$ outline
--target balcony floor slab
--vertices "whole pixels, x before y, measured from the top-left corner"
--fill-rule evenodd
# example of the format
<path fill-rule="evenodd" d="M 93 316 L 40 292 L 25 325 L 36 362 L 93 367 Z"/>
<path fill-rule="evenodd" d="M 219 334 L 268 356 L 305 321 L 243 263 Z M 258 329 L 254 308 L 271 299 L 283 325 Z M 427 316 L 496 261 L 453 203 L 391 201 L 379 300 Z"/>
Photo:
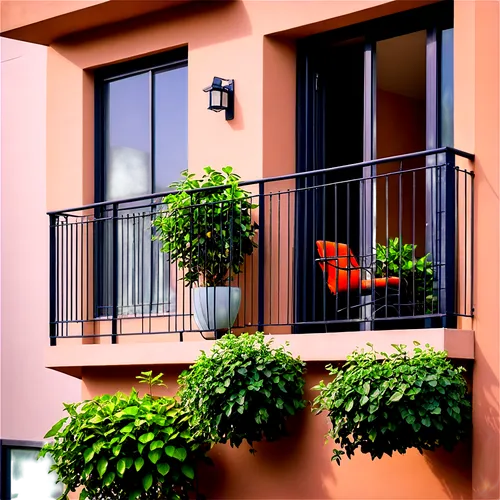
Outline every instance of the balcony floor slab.
<path fill-rule="evenodd" d="M 274 345 L 281 345 L 287 343 L 290 351 L 307 362 L 328 362 L 343 361 L 354 349 L 365 347 L 367 342 L 371 343 L 377 351 L 392 352 L 391 344 L 404 344 L 410 346 L 416 341 L 423 345 L 429 344 L 438 350 L 445 350 L 452 359 L 474 360 L 474 334 L 473 330 L 437 328 L 431 329 L 397 330 L 336 333 L 269 335 L 269 339 L 273 339 Z M 80 378 L 84 368 L 114 367 L 150 367 L 170 365 L 188 365 L 193 363 L 202 351 L 208 352 L 214 342 L 210 340 L 175 342 L 143 342 L 120 344 L 86 344 L 75 342 L 65 343 L 66 339 L 61 339 L 56 346 L 45 348 L 45 367 Z"/>

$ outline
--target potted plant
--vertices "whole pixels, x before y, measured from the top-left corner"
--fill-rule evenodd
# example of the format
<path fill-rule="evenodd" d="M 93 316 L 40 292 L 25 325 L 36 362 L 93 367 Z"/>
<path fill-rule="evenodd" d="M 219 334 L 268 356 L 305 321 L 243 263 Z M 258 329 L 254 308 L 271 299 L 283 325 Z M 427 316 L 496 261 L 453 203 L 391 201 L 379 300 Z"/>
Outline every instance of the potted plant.
<path fill-rule="evenodd" d="M 232 447 L 239 447 L 244 439 L 250 444 L 250 452 L 254 452 L 253 443 L 263 440 L 274 441 L 286 434 L 286 419 L 304 408 L 303 392 L 305 363 L 294 357 L 282 346 L 274 349 L 261 332 L 253 335 L 243 334 L 238 337 L 229 333 L 215 343 L 210 354 L 203 352 L 193 365 L 179 376 L 179 396 L 187 414 L 190 414 L 190 429 L 199 440 L 215 443 L 224 443 L 229 442 Z"/>
<path fill-rule="evenodd" d="M 80 500 L 89 499 L 146 500 L 151 499 L 180 500 L 189 498 L 189 492 L 194 491 L 195 470 L 197 462 L 205 459 L 207 444 L 194 439 L 188 423 L 189 417 L 184 412 L 175 398 L 153 396 L 152 389 L 155 385 L 162 385 L 161 374 L 153 378 L 152 372 L 146 372 L 138 379 L 149 384 L 150 392 L 141 398 L 134 388 L 129 396 L 121 393 L 98 396 L 91 400 L 63 405 L 68 416 L 56 423 L 44 438 L 54 438 L 41 449 L 40 456 L 51 455 L 54 461 L 53 469 L 66 489 L 58 500 L 67 500 L 67 495 L 81 487 Z"/>
<path fill-rule="evenodd" d="M 349 459 L 359 447 L 361 453 L 370 454 L 373 459 L 398 452 L 404 454 L 408 448 L 415 448 L 421 453 L 441 446 L 449 450 L 469 433 L 472 415 L 467 383 L 462 374 L 465 368 L 454 366 L 447 358 L 447 352 L 436 351 L 428 345 L 422 348 L 414 341 L 415 346 L 411 356 L 404 345 L 393 345 L 395 352 L 390 354 L 376 352 L 370 343 L 368 351 L 358 350 L 347 357 L 347 362 L 341 367 L 326 366 L 333 380 L 326 384 L 322 381 L 312 389 L 320 391 L 313 404 L 313 408 L 318 414 L 326 411 L 333 427 L 328 434 L 340 448 L 334 449 L 332 459 L 339 464 L 344 453 Z"/>
<path fill-rule="evenodd" d="M 187 286 L 192 286 L 193 309 L 195 321 L 201 330 L 207 331 L 228 329 L 233 325 L 239 310 L 241 299 L 241 289 L 230 284 L 235 275 L 240 274 L 246 256 L 250 256 L 257 245 L 254 240 L 257 224 L 252 221 L 252 210 L 257 206 L 252 204 L 250 193 L 239 186 L 240 177 L 234 173 L 232 167 L 226 166 L 219 172 L 210 167 L 204 168 L 204 174 L 199 178 L 185 171 L 182 180 L 171 185 L 175 191 L 164 197 L 162 210 L 153 223 L 157 234 L 153 237 L 162 243 L 161 251 L 169 254 L 170 261 L 177 263 L 178 267 L 184 270 L 181 278 Z"/>
<path fill-rule="evenodd" d="M 428 254 L 421 257 L 416 257 L 416 244 L 404 244 L 398 237 L 389 239 L 387 246 L 379 243 L 376 246 L 376 254 L 375 277 L 380 278 L 391 276 L 399 276 L 401 280 L 401 293 L 398 305 L 392 308 L 398 316 L 411 316 L 437 313 L 437 299 L 434 289 L 434 280 L 433 265 Z M 391 316 L 390 309 L 387 316 Z"/>

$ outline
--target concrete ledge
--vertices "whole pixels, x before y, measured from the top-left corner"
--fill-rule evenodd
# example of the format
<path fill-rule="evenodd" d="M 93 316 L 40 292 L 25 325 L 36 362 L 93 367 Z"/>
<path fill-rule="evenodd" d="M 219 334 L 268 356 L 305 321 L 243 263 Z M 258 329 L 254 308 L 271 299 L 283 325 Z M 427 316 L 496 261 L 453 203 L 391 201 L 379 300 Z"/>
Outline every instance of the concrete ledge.
<path fill-rule="evenodd" d="M 289 342 L 289 351 L 307 361 L 331 362 L 345 360 L 347 355 L 358 347 L 364 347 L 368 341 L 379 351 L 392 352 L 391 344 L 405 344 L 412 347 L 413 341 L 432 345 L 435 349 L 447 351 L 451 359 L 474 359 L 474 332 L 470 330 L 440 329 L 419 329 L 417 330 L 401 330 L 291 335 L 269 335 L 277 346 Z M 180 342 L 157 342 L 117 344 L 81 344 L 59 345 L 47 348 L 45 354 L 45 366 L 52 369 L 80 378 L 84 367 L 127 366 L 187 365 L 194 362 L 202 350 L 209 351 L 214 341 L 197 341 Z"/>

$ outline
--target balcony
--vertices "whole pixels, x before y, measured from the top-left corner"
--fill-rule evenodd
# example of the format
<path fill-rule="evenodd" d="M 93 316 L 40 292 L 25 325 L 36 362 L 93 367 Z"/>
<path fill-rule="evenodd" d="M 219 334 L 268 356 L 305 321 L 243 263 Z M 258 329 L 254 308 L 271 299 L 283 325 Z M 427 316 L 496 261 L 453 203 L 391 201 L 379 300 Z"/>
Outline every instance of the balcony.
<path fill-rule="evenodd" d="M 474 174 L 467 166 L 474 156 L 453 149 L 443 148 L 369 162 L 240 183 L 248 193 L 249 215 L 256 225 L 255 250 L 245 258 L 241 273 L 227 275 L 227 290 L 215 288 L 215 295 L 236 296 L 240 299 L 217 304 L 196 282 L 185 286 L 186 270 L 170 260 L 168 253 L 162 253 L 153 222 L 165 208 L 162 194 L 100 203 L 50 213 L 50 345 L 125 344 L 196 341 L 197 346 L 224 333 L 229 317 L 236 316 L 233 331 L 261 331 L 304 343 L 323 335 L 325 343 L 348 337 L 359 345 L 361 339 L 390 331 L 406 332 L 407 338 L 417 338 L 424 330 L 446 332 L 443 338 L 460 329 L 470 330 L 473 313 Z M 233 217 L 234 207 L 220 205 L 218 221 L 211 210 L 196 201 L 197 191 L 189 192 L 193 202 L 177 217 L 205 217 L 205 224 L 185 240 L 191 254 L 199 260 L 208 257 L 206 237 L 227 239 L 229 253 L 239 244 L 230 234 L 216 234 L 224 226 L 222 218 Z M 205 308 L 205 324 L 194 317 L 196 294 L 201 295 Z M 215 324 L 217 314 L 222 317 L 222 323 Z"/>

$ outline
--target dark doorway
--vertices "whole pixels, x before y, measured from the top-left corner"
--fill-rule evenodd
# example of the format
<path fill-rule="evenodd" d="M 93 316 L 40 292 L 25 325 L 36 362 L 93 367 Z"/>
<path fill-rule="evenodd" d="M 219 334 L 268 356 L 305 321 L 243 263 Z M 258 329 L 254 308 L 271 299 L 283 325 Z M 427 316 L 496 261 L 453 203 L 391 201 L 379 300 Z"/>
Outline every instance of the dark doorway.
<path fill-rule="evenodd" d="M 420 160 L 377 164 L 376 159 L 427 150 L 452 143 L 452 60 L 452 39 L 453 2 L 447 0 L 301 40 L 298 46 L 297 115 L 297 171 L 308 175 L 297 179 L 295 239 L 295 332 L 345 331 L 375 328 L 375 320 L 386 319 L 389 314 L 382 309 L 383 317 L 376 311 L 375 290 L 362 294 L 361 285 L 346 284 L 345 289 L 353 293 L 335 293 L 327 287 L 326 278 L 316 246 L 317 241 L 343 243 L 352 253 L 361 269 L 357 277 L 370 279 L 374 274 L 376 245 L 387 245 L 396 238 L 415 247 L 415 257 L 429 255 L 434 261 L 436 282 L 441 279 L 440 253 L 443 239 L 438 226 L 435 197 L 441 182 L 432 171 L 403 174 L 436 163 L 435 155 L 421 155 Z M 399 286 L 395 299 L 398 321 L 402 305 L 415 303 L 415 293 L 405 303 Z M 350 166 L 361 162 L 368 162 L 362 167 Z M 391 321 L 391 327 L 397 327 L 397 322 Z M 449 192 L 446 199 L 453 199 Z"/>
<path fill-rule="evenodd" d="M 296 296 L 297 332 L 342 331 L 360 329 L 357 322 L 329 324 L 330 321 L 356 320 L 356 311 L 341 302 L 350 299 L 332 295 L 325 285 L 324 275 L 317 263 L 318 255 L 315 242 L 319 240 L 345 242 L 355 255 L 359 255 L 360 239 L 359 217 L 361 203 L 359 182 L 350 182 L 363 176 L 362 168 L 343 168 L 343 166 L 363 161 L 364 91 L 364 44 L 355 41 L 345 43 L 305 49 L 300 62 L 303 68 L 298 84 L 306 104 L 298 109 L 300 122 L 308 124 L 297 139 L 313 147 L 298 147 L 302 157 L 298 164 L 301 171 L 321 171 L 326 168 L 340 166 L 338 170 L 309 176 L 299 181 L 297 194 L 296 265 L 297 287 L 299 292 Z"/>

